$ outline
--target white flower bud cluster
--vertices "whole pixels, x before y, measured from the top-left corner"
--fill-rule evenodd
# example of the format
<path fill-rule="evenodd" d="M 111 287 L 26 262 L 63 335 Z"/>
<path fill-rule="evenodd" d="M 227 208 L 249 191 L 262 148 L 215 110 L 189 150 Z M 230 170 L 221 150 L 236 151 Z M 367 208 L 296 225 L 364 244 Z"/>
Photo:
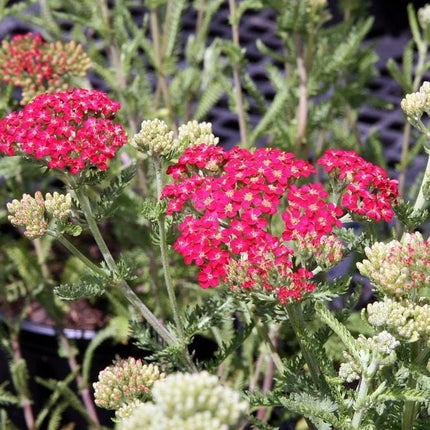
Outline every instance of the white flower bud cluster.
<path fill-rule="evenodd" d="M 356 363 L 351 355 L 344 351 L 343 354 L 345 361 L 340 364 L 339 371 L 339 377 L 346 382 L 349 383 L 360 379 L 361 371 L 362 373 L 360 366 Z"/>
<path fill-rule="evenodd" d="M 401 107 L 404 112 L 406 116 L 416 121 L 420 119 L 424 112 L 428 112 L 430 109 L 430 82 L 424 82 L 420 88 L 418 92 L 407 94 L 401 102 Z"/>
<path fill-rule="evenodd" d="M 151 120 L 146 120 L 142 122 L 140 131 L 131 139 L 131 145 L 141 152 L 145 157 L 162 156 L 175 151 L 177 149 L 176 144 L 174 141 L 174 135 L 172 131 L 170 131 L 167 125 L 163 120 L 155 119 Z"/>
<path fill-rule="evenodd" d="M 384 330 L 371 338 L 368 339 L 369 349 L 383 356 L 387 356 L 391 355 L 394 351 L 396 347 L 400 345 L 400 342 L 392 335 L 388 332 Z"/>
<path fill-rule="evenodd" d="M 430 341 L 430 306 L 427 304 L 420 305 L 415 303 L 409 299 L 403 299 L 399 302 L 388 297 L 383 297 L 385 298 L 381 301 L 367 305 L 367 318 L 369 323 L 376 327 L 383 327 L 409 342 L 414 342 L 420 339 Z"/>
<path fill-rule="evenodd" d="M 376 288 L 386 294 L 398 296 L 402 296 L 407 295 L 410 290 L 416 291 L 429 285 L 430 281 L 430 245 L 429 240 L 425 241 L 419 231 L 411 234 L 405 234 L 400 242 L 396 240 L 386 243 L 377 242 L 371 248 L 367 247 L 365 249 L 367 260 L 357 263 L 357 267 L 361 274 L 368 277 Z"/>
<path fill-rule="evenodd" d="M 198 123 L 197 121 L 193 120 L 179 127 L 178 136 L 175 142 L 179 146 L 184 150 L 188 147 L 204 143 L 208 145 L 217 145 L 219 141 L 219 138 L 214 136 L 212 132 L 212 124 L 206 122 Z"/>
<path fill-rule="evenodd" d="M 361 375 L 371 361 L 368 360 L 377 360 L 377 364 L 380 369 L 385 366 L 393 364 L 396 360 L 396 355 L 395 350 L 401 343 L 392 335 L 387 331 L 385 330 L 370 338 L 367 338 L 361 335 L 356 339 L 360 352 L 360 357 L 362 358 L 362 362 L 358 362 L 347 352 L 342 352 L 345 360 L 339 367 L 339 377 L 349 383 L 354 381 L 360 379 Z"/>
<path fill-rule="evenodd" d="M 52 193 L 54 194 L 48 193 L 45 196 L 45 209 L 49 216 L 56 219 L 60 220 L 64 220 L 68 218 L 71 213 L 72 200 L 70 194 L 60 194 L 57 192 Z"/>
<path fill-rule="evenodd" d="M 165 379 L 155 382 L 152 391 L 153 403 L 145 403 L 136 407 L 129 417 L 123 420 L 118 427 L 122 430 L 131 430 L 144 428 L 148 430 L 168 430 L 172 429 L 191 430 L 231 430 L 236 429 L 241 419 L 248 408 L 247 402 L 241 400 L 239 393 L 227 387 L 220 385 L 217 377 L 206 372 L 201 372 L 194 374 L 184 374 L 180 373 L 168 375 Z"/>
<path fill-rule="evenodd" d="M 423 30 L 426 30 L 430 25 L 430 4 L 426 4 L 426 5 L 419 9 L 417 14 L 419 23 Z"/>
<path fill-rule="evenodd" d="M 150 396 L 150 391 L 155 382 L 165 377 L 156 365 L 151 364 L 147 365 L 131 357 L 127 359 L 123 359 L 101 371 L 98 376 L 98 381 L 93 384 L 95 401 L 98 406 L 107 409 L 112 409 L 117 410 L 136 400 L 147 400 Z M 126 414 L 126 408 L 122 412 Z"/>
<path fill-rule="evenodd" d="M 34 198 L 28 194 L 24 194 L 21 200 L 14 199 L 13 201 L 7 204 L 7 208 L 10 214 L 8 218 L 12 225 L 25 228 L 24 235 L 31 239 L 39 238 L 45 235 L 47 231 L 47 222 L 45 218 L 45 208 L 43 196 L 41 192 L 37 191 Z"/>

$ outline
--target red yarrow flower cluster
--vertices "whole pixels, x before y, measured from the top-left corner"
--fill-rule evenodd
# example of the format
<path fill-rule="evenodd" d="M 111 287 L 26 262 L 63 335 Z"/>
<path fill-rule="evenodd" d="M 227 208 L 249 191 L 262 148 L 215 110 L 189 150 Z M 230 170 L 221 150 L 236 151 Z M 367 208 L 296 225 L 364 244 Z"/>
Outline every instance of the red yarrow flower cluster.
<path fill-rule="evenodd" d="M 69 84 L 68 80 L 72 76 L 84 76 L 91 64 L 89 56 L 83 51 L 82 46 L 73 41 L 66 43 L 59 41 L 51 43 L 44 42 L 39 34 L 27 34 L 14 36 L 11 41 L 3 40 L 0 47 L 0 78 L 3 82 L 22 88 L 22 99 L 20 103 L 24 105 L 37 95 L 42 93 L 68 89 Z"/>
<path fill-rule="evenodd" d="M 389 179 L 386 172 L 380 167 L 368 162 L 358 155 L 353 151 L 335 150 L 328 150 L 318 161 L 329 175 L 336 183 L 335 188 L 341 189 L 341 206 L 351 212 L 375 221 L 384 220 L 388 222 L 393 218 L 394 212 L 392 207 L 396 202 L 399 195 L 398 190 L 398 181 Z"/>
<path fill-rule="evenodd" d="M 296 269 L 293 263 L 293 251 L 285 242 L 311 232 L 318 238 L 332 232 L 333 227 L 340 224 L 337 218 L 343 211 L 327 201 L 328 194 L 321 185 L 305 185 L 300 187 L 294 184 L 300 179 L 309 177 L 316 170 L 308 162 L 295 158 L 294 154 L 275 149 L 263 148 L 252 152 L 239 148 L 234 148 L 229 152 L 213 145 L 202 144 L 188 148 L 176 164 L 167 170 L 175 181 L 164 188 L 162 197 L 168 199 L 168 214 L 191 210 L 179 227 L 181 233 L 173 248 L 183 255 L 186 264 L 194 263 L 200 267 L 199 282 L 202 288 L 218 286 L 221 281 L 227 281 L 231 284 L 239 284 L 242 289 L 256 289 L 274 292 L 282 304 L 290 300 L 300 300 L 305 293 L 313 291 L 312 272 L 303 267 Z M 280 238 L 270 232 L 271 219 L 287 202 L 287 208 L 282 215 L 285 222 L 285 229 Z"/>
<path fill-rule="evenodd" d="M 43 94 L 35 98 L 20 111 L 12 112 L 0 121 L 0 153 L 10 156 L 15 155 L 27 155 L 46 162 L 50 169 L 65 169 L 74 175 L 87 167 L 93 166 L 101 170 L 107 169 L 107 161 L 115 156 L 117 150 L 126 143 L 127 139 L 126 133 L 122 126 L 113 122 L 116 113 L 120 107 L 119 103 L 110 99 L 107 95 L 100 91 L 83 89 L 75 89 L 65 92 L 60 92 L 52 94 Z"/>

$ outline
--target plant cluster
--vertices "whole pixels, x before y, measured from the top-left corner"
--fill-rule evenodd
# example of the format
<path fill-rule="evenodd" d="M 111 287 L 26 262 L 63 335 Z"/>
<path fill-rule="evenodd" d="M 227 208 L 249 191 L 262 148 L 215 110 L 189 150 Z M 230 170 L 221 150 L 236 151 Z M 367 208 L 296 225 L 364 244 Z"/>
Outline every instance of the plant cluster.
<path fill-rule="evenodd" d="M 41 32 L 11 37 L 1 45 L 0 139 L 1 223 L 7 234 L 0 236 L 0 303 L 2 311 L 1 344 L 9 363 L 10 380 L 0 384 L 0 427 L 18 428 L 10 412 L 13 406 L 21 408 L 26 429 L 71 427 L 66 412 L 74 408 L 89 428 L 148 429 L 275 429 L 288 421 L 303 429 L 425 429 L 429 419 L 430 377 L 430 255 L 427 206 L 430 199 L 430 164 L 405 193 L 407 167 L 420 151 L 430 160 L 429 130 L 425 116 L 430 112 L 430 82 L 422 82 L 429 65 L 426 57 L 430 34 L 429 7 L 408 10 L 413 39 L 406 49 L 401 68 L 391 61 L 387 67 L 406 93 L 400 104 L 405 114 L 404 143 L 397 172 L 387 172 L 381 143 L 374 134 L 364 141 L 357 130 L 358 110 L 366 99 L 368 84 L 376 72 L 374 50 L 361 44 L 372 24 L 360 2 L 343 2 L 343 22 L 329 25 L 330 15 L 326 0 L 228 0 L 232 41 L 209 37 L 211 20 L 224 5 L 223 1 L 147 1 L 139 23 L 134 1 L 25 0 L 10 6 L 0 5 L 0 18 L 15 14 Z M 20 340 L 22 325 L 36 304 L 42 307 L 58 332 L 58 356 L 66 359 L 70 372 L 63 381 L 31 375 Z M 269 9 L 276 15 L 276 35 L 282 49 L 276 51 L 257 40 L 258 48 L 267 59 L 266 75 L 276 94 L 268 101 L 248 72 L 246 51 L 240 46 L 239 27 L 251 12 Z M 75 302 L 101 309 L 107 317 L 81 355 L 64 328 Z M 228 151 L 206 120 L 214 105 L 225 102 L 237 119 L 241 142 Z M 140 353 L 119 357 L 92 378 L 95 351 L 105 342 L 134 345 Z M 33 380 L 52 392 L 38 411 L 31 388 Z M 194 33 L 182 38 L 181 21 L 190 11 L 196 15 Z M 202 358 L 199 341 L 204 339 L 214 347 L 211 356 Z M 99 407 L 112 412 L 107 424 L 101 421 Z M 260 121 L 251 127 L 251 118 L 257 110 Z M 372 300 L 363 300 L 363 291 L 372 291 Z M 41 13 L 27 13 L 33 3 Z M 92 76 L 83 77 L 91 65 Z"/>

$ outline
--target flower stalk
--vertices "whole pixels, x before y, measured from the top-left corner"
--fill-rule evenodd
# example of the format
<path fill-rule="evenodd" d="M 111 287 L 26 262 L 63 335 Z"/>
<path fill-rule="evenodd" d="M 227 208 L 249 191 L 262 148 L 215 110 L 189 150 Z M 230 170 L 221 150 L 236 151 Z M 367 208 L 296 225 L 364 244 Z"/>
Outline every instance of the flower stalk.
<path fill-rule="evenodd" d="M 317 360 L 305 345 L 303 340 L 307 338 L 305 323 L 302 308 L 300 303 L 290 303 L 285 307 L 292 327 L 295 333 L 304 359 L 308 367 L 312 379 L 315 385 L 320 388 L 323 392 L 327 391 L 327 384 L 320 368 Z"/>
<path fill-rule="evenodd" d="M 82 189 L 78 187 L 75 190 L 76 195 L 88 224 L 90 230 L 108 267 L 114 274 L 118 273 L 118 268 L 102 236 L 94 217 L 88 197 Z M 176 339 L 164 326 L 141 300 L 131 288 L 125 280 L 122 280 L 120 285 L 126 297 L 129 301 L 141 314 L 144 318 L 153 328 L 167 344 L 172 345 L 176 344 Z"/>

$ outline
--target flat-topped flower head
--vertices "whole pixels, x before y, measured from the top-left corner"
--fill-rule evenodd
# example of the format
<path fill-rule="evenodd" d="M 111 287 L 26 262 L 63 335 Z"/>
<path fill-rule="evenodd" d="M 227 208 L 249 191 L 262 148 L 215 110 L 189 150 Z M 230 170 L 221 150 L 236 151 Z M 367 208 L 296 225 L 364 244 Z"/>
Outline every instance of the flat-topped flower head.
<path fill-rule="evenodd" d="M 128 418 L 124 419 L 117 428 L 124 430 L 136 430 L 144 428 L 148 430 L 168 429 L 195 430 L 231 430 L 239 428 L 240 422 L 248 408 L 247 402 L 243 401 L 237 391 L 220 384 L 217 377 L 205 371 L 193 374 L 183 373 L 177 373 L 169 375 L 163 380 L 155 382 L 152 390 L 153 402 L 148 402 L 138 405 Z"/>
<path fill-rule="evenodd" d="M 14 36 L 11 41 L 3 40 L 0 47 L 0 79 L 6 83 L 22 88 L 22 97 L 21 104 L 25 105 L 36 96 L 43 93 L 69 89 L 70 81 L 71 76 L 84 76 L 91 64 L 89 56 L 83 51 L 82 46 L 73 41 L 66 43 L 59 41 L 50 43 L 44 42 L 39 34 L 27 34 Z"/>
<path fill-rule="evenodd" d="M 396 202 L 398 197 L 398 182 L 389 178 L 384 169 L 365 160 L 353 151 L 337 150 L 333 149 L 328 151 L 318 160 L 318 164 L 322 165 L 324 169 L 328 174 L 335 191 L 341 195 L 340 205 L 351 213 L 359 216 L 362 218 L 377 221 L 384 220 L 390 222 L 394 215 L 393 206 Z"/>
<path fill-rule="evenodd" d="M 152 120 L 146 120 L 141 123 L 141 130 L 131 139 L 131 145 L 134 147 L 146 157 L 161 156 L 168 157 L 170 154 L 175 153 L 178 148 L 174 143 L 174 136 L 173 131 L 169 130 L 168 125 L 162 120 L 154 119 Z"/>
<path fill-rule="evenodd" d="M 12 225 L 25 228 L 24 235 L 31 239 L 35 239 L 44 236 L 47 232 L 47 227 L 48 223 L 45 217 L 45 208 L 43 194 L 38 190 L 33 197 L 27 194 L 23 195 L 21 200 L 16 199 L 6 205 L 10 214 L 8 218 Z"/>
<path fill-rule="evenodd" d="M 219 138 L 214 136 L 212 132 L 212 124 L 208 122 L 198 122 L 194 120 L 180 126 L 178 130 L 178 136 L 175 140 L 175 146 L 182 148 L 182 152 L 186 148 L 190 146 L 198 145 L 203 143 L 209 145 L 217 145 L 219 141 Z"/>
<path fill-rule="evenodd" d="M 365 253 L 368 258 L 356 264 L 361 274 L 368 277 L 376 289 L 386 294 L 400 297 L 403 296 L 419 296 L 419 289 L 427 287 L 430 283 L 430 244 L 429 240 L 424 240 L 422 236 L 418 231 L 412 234 L 406 233 L 400 241 L 394 240 L 387 243 L 377 242 L 370 247 L 365 247 Z"/>
<path fill-rule="evenodd" d="M 422 304 L 407 298 L 391 298 L 385 295 L 382 300 L 369 304 L 366 309 L 368 322 L 375 327 L 380 328 L 384 328 L 399 338 L 407 342 L 415 342 L 419 340 L 425 341 L 430 345 L 430 305 L 426 303 Z"/>
<path fill-rule="evenodd" d="M 409 120 L 413 125 L 417 125 L 421 117 L 425 112 L 430 113 L 430 82 L 425 81 L 417 92 L 406 94 L 405 98 L 401 102 L 401 107 L 405 114 Z"/>
<path fill-rule="evenodd" d="M 183 255 L 186 264 L 195 263 L 200 269 L 198 280 L 202 288 L 216 287 L 224 281 L 235 291 L 239 289 L 275 296 L 281 304 L 301 299 L 315 288 L 312 273 L 305 268 L 293 269 L 292 250 L 284 241 L 297 240 L 310 232 L 314 233 L 316 238 L 331 233 L 333 227 L 341 224 L 337 218 L 344 212 L 328 201 L 328 194 L 319 183 L 297 187 L 294 183 L 300 179 L 309 177 L 316 170 L 307 162 L 296 158 L 294 154 L 271 148 L 260 148 L 253 152 L 235 147 L 229 153 L 214 145 L 203 144 L 188 147 L 175 165 L 169 167 L 168 171 L 175 181 L 164 188 L 162 196 L 168 200 L 168 215 L 188 209 L 189 213 L 179 227 L 181 234 L 173 247 Z M 270 229 L 270 220 L 285 204 L 287 208 L 282 215 L 285 222 L 285 231 L 276 236 Z"/>
<path fill-rule="evenodd" d="M 152 364 L 143 364 L 141 360 L 137 360 L 132 357 L 120 360 L 113 365 L 106 368 L 99 373 L 98 381 L 93 384 L 94 390 L 95 403 L 101 408 L 118 410 L 123 408 L 131 402 L 147 400 L 150 396 L 150 391 L 152 387 L 157 380 L 164 379 L 165 375 L 161 373 L 158 367 Z"/>
<path fill-rule="evenodd" d="M 7 155 L 26 155 L 45 162 L 52 169 L 63 169 L 75 174 L 88 167 L 95 167 L 101 170 L 107 169 L 107 161 L 114 157 L 118 149 L 126 143 L 127 139 L 126 133 L 122 126 L 113 122 L 116 113 L 120 107 L 119 103 L 110 99 L 107 95 L 100 91 L 83 89 L 76 89 L 52 94 L 43 94 L 35 98 L 20 111 L 11 112 L 0 121 L 0 153 Z"/>

